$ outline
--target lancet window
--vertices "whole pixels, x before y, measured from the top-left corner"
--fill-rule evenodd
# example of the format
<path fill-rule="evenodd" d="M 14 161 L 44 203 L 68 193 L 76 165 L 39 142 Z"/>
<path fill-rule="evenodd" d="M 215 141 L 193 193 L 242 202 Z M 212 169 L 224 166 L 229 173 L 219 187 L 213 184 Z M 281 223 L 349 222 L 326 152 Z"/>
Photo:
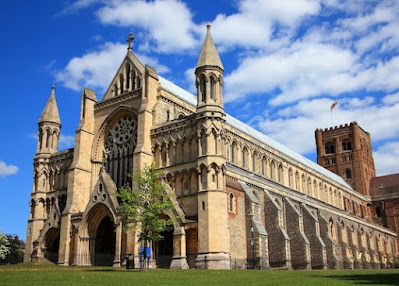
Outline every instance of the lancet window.
<path fill-rule="evenodd" d="M 110 175 L 118 188 L 128 183 L 130 184 L 130 179 L 127 175 L 132 173 L 133 165 L 133 154 L 137 141 L 137 122 L 134 117 L 126 115 L 120 118 L 114 126 L 110 129 L 106 135 L 104 143 L 103 158 L 104 165 L 106 170 Z"/>

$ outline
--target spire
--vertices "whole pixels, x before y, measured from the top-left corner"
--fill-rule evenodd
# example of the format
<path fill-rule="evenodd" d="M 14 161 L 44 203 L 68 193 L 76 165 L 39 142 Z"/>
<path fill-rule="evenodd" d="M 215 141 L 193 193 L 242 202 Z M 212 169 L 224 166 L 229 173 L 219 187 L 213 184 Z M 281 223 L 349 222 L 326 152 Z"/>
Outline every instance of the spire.
<path fill-rule="evenodd" d="M 55 88 L 53 84 L 50 97 L 47 102 L 45 107 L 39 119 L 38 123 L 47 122 L 51 122 L 59 124 L 61 124 L 59 114 L 55 97 Z"/>
<path fill-rule="evenodd" d="M 221 61 L 213 40 L 211 34 L 210 29 L 211 27 L 208 23 L 207 28 L 207 33 L 201 51 L 197 64 L 196 68 L 198 69 L 198 68 L 206 66 L 216 66 L 224 70 L 224 68 Z"/>

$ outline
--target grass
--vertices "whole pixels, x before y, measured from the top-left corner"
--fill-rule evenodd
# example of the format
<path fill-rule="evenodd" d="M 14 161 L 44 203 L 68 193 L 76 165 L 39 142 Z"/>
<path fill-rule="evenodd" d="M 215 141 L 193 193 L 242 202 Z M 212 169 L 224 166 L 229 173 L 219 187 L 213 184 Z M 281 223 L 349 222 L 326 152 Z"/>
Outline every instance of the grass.
<path fill-rule="evenodd" d="M 329 270 L 299 271 L 269 270 L 270 271 L 254 270 L 170 270 L 158 269 L 150 270 L 146 273 L 135 270 L 127 270 L 123 268 L 101 267 L 64 267 L 53 265 L 19 264 L 17 265 L 0 266 L 0 286 L 17 285 L 27 285 L 31 286 L 38 285 L 66 285 L 70 286 L 81 285 L 110 285 L 114 286 L 123 285 L 199 285 L 203 286 L 222 285 L 313 285 L 321 286 L 326 285 L 332 286 L 337 285 L 399 285 L 399 269 L 385 270 Z"/>

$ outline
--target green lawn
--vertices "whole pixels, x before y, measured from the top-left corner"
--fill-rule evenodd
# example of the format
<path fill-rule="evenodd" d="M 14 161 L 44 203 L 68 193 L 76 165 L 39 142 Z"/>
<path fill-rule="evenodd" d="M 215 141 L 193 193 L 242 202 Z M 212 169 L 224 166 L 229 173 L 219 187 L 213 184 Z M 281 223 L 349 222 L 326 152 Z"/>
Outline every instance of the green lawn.
<path fill-rule="evenodd" d="M 81 285 L 109 285 L 113 286 L 122 285 L 199 285 L 203 286 L 222 285 L 315 285 L 319 286 L 326 285 L 399 285 L 399 269 L 387 270 L 333 270 L 325 271 L 317 270 L 313 271 L 255 270 L 165 270 L 161 269 L 151 270 L 145 273 L 134 270 L 127 270 L 123 268 L 99 267 L 65 267 L 49 265 L 18 264 L 20 265 L 0 266 L 0 286 L 13 285 L 66 285 L 70 286 Z"/>

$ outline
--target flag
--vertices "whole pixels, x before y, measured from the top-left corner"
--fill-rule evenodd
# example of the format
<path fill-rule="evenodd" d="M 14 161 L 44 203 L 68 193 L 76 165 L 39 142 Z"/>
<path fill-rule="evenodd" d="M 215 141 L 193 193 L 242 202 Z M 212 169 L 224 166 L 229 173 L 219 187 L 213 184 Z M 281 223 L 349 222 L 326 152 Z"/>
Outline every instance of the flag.
<path fill-rule="evenodd" d="M 338 103 L 336 100 L 331 106 L 331 112 L 338 104 Z"/>

